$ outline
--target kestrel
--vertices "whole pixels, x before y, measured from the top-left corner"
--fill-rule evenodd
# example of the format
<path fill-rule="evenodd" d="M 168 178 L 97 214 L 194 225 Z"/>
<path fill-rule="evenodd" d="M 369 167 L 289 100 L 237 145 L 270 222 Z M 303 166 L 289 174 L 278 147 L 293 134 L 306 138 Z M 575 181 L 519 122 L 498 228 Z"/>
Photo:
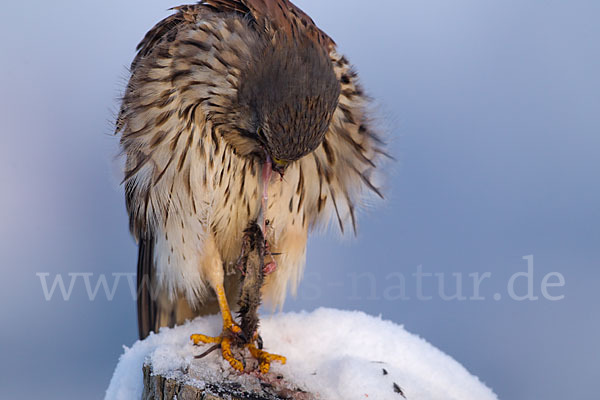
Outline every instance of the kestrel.
<path fill-rule="evenodd" d="M 294 292 L 303 272 L 308 232 L 337 219 L 341 231 L 350 226 L 356 231 L 356 210 L 371 193 L 382 195 L 371 179 L 385 151 L 383 142 L 370 126 L 369 103 L 348 60 L 337 52 L 335 42 L 317 27 L 308 16 L 288 0 L 207 0 L 175 8 L 175 13 L 153 27 L 138 46 L 116 127 L 126 159 L 124 180 L 131 232 L 139 244 L 138 267 L 138 319 L 140 339 L 163 326 L 173 326 L 196 316 L 221 311 L 224 331 L 218 339 L 195 334 L 194 342 L 220 342 L 223 355 L 236 370 L 244 367 L 230 352 L 231 338 L 240 332 L 228 305 L 235 304 L 240 276 L 238 264 L 246 230 L 256 220 L 262 225 L 268 255 L 262 296 L 274 306 L 282 306 L 289 287 Z M 271 357 L 251 347 L 252 355 L 261 359 L 266 370 Z"/>

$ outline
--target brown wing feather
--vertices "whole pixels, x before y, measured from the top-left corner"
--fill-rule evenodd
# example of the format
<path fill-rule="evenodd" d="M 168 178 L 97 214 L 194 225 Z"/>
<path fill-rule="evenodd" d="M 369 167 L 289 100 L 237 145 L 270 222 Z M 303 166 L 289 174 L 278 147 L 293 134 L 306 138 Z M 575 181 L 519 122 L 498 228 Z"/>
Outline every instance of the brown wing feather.
<path fill-rule="evenodd" d="M 199 3 L 205 4 L 214 8 L 215 10 L 225 12 L 237 12 L 245 14 L 250 12 L 250 10 L 247 6 L 245 1 L 233 0 L 206 0 Z"/>
<path fill-rule="evenodd" d="M 149 193 L 146 193 L 145 200 L 133 199 L 133 182 L 129 180 L 145 163 L 147 156 L 140 154 L 141 160 L 134 161 L 138 166 L 127 171 L 125 178 L 126 186 L 126 204 L 130 219 L 130 231 L 138 241 L 137 286 L 137 307 L 139 338 L 143 339 L 152 332 L 156 332 L 160 326 L 166 325 L 173 326 L 177 318 L 178 310 L 177 304 L 161 304 L 158 298 L 159 294 L 156 290 L 155 273 L 155 235 L 145 218 L 139 218 L 140 210 L 135 209 L 143 206 L 148 207 Z M 192 21 L 200 10 L 200 6 L 196 5 L 177 7 L 178 12 L 164 19 L 154 26 L 145 36 L 136 48 L 138 52 L 131 65 L 130 71 L 133 77 L 136 73 L 143 58 L 150 57 L 154 49 L 165 40 L 169 40 L 170 36 L 175 37 L 182 24 Z M 116 124 L 116 132 L 123 130 L 131 104 L 125 99 L 122 105 Z M 133 89 L 133 78 L 127 89 L 126 93 L 130 93 Z M 134 154 L 129 154 L 130 162 L 135 158 Z M 131 131 L 126 134 L 132 136 Z"/>
<path fill-rule="evenodd" d="M 184 6 L 173 8 L 180 11 L 162 20 L 153 27 L 136 47 L 137 53 L 130 67 L 130 74 L 135 74 L 137 67 L 142 59 L 148 56 L 157 45 L 166 37 L 170 34 L 176 34 L 178 26 L 187 21 L 186 15 L 197 12 L 199 6 L 190 5 L 192 6 Z M 120 132 L 125 124 L 124 117 L 127 103 L 123 102 L 117 119 L 115 133 Z M 126 91 L 129 92 L 132 90 L 131 81 Z"/>
<path fill-rule="evenodd" d="M 254 20 L 265 29 L 276 31 L 283 32 L 293 36 L 300 32 L 310 37 L 330 51 L 335 45 L 334 41 L 326 34 L 317 27 L 312 19 L 289 0 L 204 0 L 199 4 L 206 4 L 218 10 L 226 12 L 235 12 L 251 15 Z"/>

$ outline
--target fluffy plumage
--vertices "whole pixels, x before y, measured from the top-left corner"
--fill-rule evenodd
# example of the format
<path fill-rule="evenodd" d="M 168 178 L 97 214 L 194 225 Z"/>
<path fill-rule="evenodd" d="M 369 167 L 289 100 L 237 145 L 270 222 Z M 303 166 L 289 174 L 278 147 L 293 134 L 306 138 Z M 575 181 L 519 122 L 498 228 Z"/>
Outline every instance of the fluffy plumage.
<path fill-rule="evenodd" d="M 235 265 L 240 255 L 245 227 L 259 216 L 262 191 L 260 173 L 265 154 L 289 162 L 283 179 L 274 177 L 268 188 L 270 200 L 266 216 L 270 223 L 265 236 L 278 262 L 277 271 L 266 277 L 263 295 L 275 305 L 283 304 L 288 286 L 294 290 L 302 274 L 308 232 L 334 218 L 342 231 L 349 225 L 356 229 L 355 211 L 369 191 L 381 195 L 370 179 L 383 153 L 383 144 L 370 127 L 368 102 L 348 61 L 336 51 L 335 43 L 304 13 L 287 0 L 206 0 L 194 5 L 182 6 L 150 30 L 139 46 L 116 127 L 126 159 L 125 186 L 131 232 L 139 243 L 138 274 L 138 313 L 141 338 L 163 325 L 173 325 L 198 314 L 217 311 L 211 287 L 223 282 L 230 297 L 234 297 L 239 279 Z M 273 80 L 264 79 L 274 74 Z"/>

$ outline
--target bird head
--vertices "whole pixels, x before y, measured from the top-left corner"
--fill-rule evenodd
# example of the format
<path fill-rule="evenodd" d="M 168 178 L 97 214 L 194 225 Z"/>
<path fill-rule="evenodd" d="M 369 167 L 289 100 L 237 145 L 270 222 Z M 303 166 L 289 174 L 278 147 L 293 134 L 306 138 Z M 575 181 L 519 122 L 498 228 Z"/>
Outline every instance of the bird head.
<path fill-rule="evenodd" d="M 310 153 L 320 146 L 328 129 L 340 96 L 340 84 L 334 72 L 331 60 L 323 47 L 307 38 L 292 40 L 284 36 L 277 36 L 260 47 L 242 72 L 238 92 L 238 103 L 242 118 L 241 125 L 245 126 L 243 135 L 251 144 L 251 155 L 265 160 L 270 158 L 274 170 L 282 174 L 288 165 Z"/>

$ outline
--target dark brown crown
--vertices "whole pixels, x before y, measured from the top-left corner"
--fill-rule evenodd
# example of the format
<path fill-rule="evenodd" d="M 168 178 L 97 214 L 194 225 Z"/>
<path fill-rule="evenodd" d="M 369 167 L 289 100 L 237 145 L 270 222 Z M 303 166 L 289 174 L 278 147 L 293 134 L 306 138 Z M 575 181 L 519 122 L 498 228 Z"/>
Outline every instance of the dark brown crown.
<path fill-rule="evenodd" d="M 322 142 L 337 104 L 340 93 L 340 84 L 334 73 L 331 61 L 323 48 L 308 38 L 292 40 L 283 35 L 278 35 L 274 41 L 267 42 L 256 52 L 256 56 L 243 73 L 238 94 L 239 104 L 249 110 L 257 138 L 272 157 L 283 160 L 294 161 L 316 149 Z"/>

